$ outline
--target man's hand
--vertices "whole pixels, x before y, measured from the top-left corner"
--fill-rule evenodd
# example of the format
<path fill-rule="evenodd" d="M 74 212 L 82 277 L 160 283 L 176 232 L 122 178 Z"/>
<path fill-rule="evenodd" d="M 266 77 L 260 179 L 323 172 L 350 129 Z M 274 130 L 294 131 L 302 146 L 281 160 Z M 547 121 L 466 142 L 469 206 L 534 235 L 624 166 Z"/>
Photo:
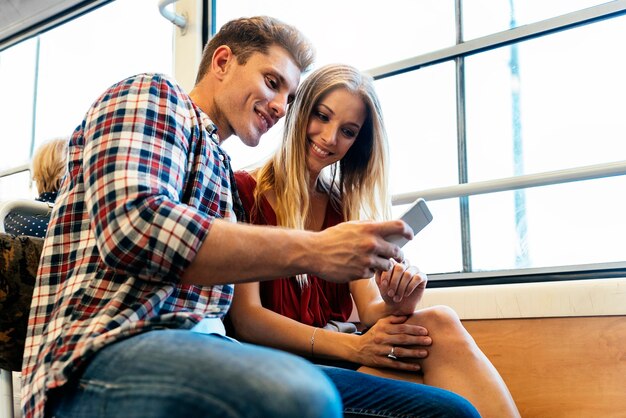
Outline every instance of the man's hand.
<path fill-rule="evenodd" d="M 400 261 L 404 257 L 399 247 L 386 241 L 385 237 L 392 235 L 400 235 L 409 239 L 413 239 L 413 233 L 405 222 L 398 220 L 382 222 L 346 222 L 315 234 L 314 251 L 311 255 L 313 264 L 311 273 L 330 281 L 341 283 L 356 279 L 371 277 L 378 271 L 388 271 L 392 266 L 391 258 Z"/>

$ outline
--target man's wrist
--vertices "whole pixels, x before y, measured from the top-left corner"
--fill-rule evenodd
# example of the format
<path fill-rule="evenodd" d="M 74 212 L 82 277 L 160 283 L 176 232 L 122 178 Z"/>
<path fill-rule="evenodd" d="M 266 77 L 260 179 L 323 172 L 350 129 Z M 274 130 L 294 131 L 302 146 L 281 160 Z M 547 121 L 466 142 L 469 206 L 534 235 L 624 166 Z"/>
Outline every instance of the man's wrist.
<path fill-rule="evenodd" d="M 304 273 L 316 273 L 320 262 L 318 253 L 315 244 L 317 233 L 309 231 L 297 231 L 291 230 L 289 232 L 292 239 L 288 240 L 289 244 L 287 250 L 289 256 L 287 258 L 289 265 L 288 267 L 294 268 L 297 272 L 297 274 Z"/>

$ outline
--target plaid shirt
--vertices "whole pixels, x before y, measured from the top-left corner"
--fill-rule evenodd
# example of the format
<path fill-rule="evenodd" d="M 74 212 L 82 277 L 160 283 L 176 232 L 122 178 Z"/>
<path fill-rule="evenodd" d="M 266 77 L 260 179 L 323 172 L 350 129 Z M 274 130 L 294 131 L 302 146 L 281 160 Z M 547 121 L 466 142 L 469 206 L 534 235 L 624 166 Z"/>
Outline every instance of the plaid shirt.
<path fill-rule="evenodd" d="M 91 107 L 70 140 L 69 171 L 56 201 L 42 255 L 30 313 L 23 367 L 24 384 L 22 398 L 25 418 L 42 417 L 47 391 L 62 386 L 97 351 L 118 340 L 156 328 L 191 328 L 204 317 L 222 317 L 230 307 L 233 285 L 203 287 L 179 284 L 181 275 L 194 258 L 210 229 L 214 217 L 235 221 L 240 206 L 227 155 L 219 148 L 215 125 L 176 84 L 160 75 L 143 74 L 126 79 L 108 89 Z"/>

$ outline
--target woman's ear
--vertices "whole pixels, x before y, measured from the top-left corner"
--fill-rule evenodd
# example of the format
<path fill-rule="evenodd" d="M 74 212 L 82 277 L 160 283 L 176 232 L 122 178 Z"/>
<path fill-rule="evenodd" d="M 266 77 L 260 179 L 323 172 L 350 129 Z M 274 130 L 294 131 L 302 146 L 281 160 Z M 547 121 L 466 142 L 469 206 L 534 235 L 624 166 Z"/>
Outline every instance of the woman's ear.
<path fill-rule="evenodd" d="M 222 79 L 228 71 L 231 66 L 232 62 L 236 59 L 230 48 L 226 45 L 221 45 L 214 51 L 211 64 L 211 70 L 215 75 L 218 79 Z"/>

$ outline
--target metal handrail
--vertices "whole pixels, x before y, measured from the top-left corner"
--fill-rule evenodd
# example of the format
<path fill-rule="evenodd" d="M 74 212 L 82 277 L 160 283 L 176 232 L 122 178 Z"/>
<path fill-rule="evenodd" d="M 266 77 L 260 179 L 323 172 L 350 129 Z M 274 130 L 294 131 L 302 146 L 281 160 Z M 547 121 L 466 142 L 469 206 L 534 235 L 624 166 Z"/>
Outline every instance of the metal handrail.
<path fill-rule="evenodd" d="M 187 19 L 185 16 L 177 14 L 167 9 L 167 6 L 179 0 L 160 0 L 158 5 L 161 15 L 183 30 L 187 28 Z"/>
<path fill-rule="evenodd" d="M 14 167 L 0 171 L 0 178 L 6 177 L 26 171 L 30 171 L 30 163 L 24 163 L 24 164 Z"/>
<path fill-rule="evenodd" d="M 367 70 L 370 75 L 376 79 L 380 79 L 404 73 L 428 66 L 452 60 L 457 57 L 467 56 L 519 42 L 602 20 L 626 14 L 626 0 L 615 0 L 606 3 L 547 19 L 467 41 L 449 47 Z"/>
<path fill-rule="evenodd" d="M 408 204 L 420 197 L 428 201 L 438 200 L 505 191 L 550 185 L 616 176 L 626 175 L 626 160 L 614 162 L 532 174 L 457 185 L 393 195 L 392 201 L 394 205 Z"/>

